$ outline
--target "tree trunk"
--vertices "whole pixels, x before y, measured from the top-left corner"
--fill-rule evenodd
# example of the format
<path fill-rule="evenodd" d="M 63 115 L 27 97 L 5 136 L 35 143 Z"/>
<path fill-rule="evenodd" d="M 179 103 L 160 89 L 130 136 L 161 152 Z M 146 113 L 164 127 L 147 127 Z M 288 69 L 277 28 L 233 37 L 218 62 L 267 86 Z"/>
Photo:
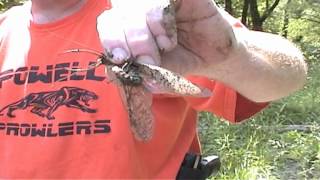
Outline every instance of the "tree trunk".
<path fill-rule="evenodd" d="M 242 10 L 241 22 L 246 26 L 247 26 L 247 19 L 249 7 L 249 0 L 244 0 L 244 2 Z"/>
<path fill-rule="evenodd" d="M 225 9 L 229 14 L 233 15 L 232 2 L 232 0 L 225 0 Z"/>
<path fill-rule="evenodd" d="M 280 0 L 274 0 L 274 2 L 269 9 L 267 6 L 266 9 L 261 17 L 258 8 L 257 0 L 249 0 L 250 11 L 252 23 L 252 29 L 258 31 L 263 31 L 263 24 L 265 20 L 269 17 L 278 4 L 279 4 Z M 267 5 L 268 7 L 269 5 L 269 0 Z"/>
<path fill-rule="evenodd" d="M 291 2 L 291 0 L 288 0 L 286 4 L 286 8 L 284 10 L 284 17 L 282 31 L 282 36 L 286 38 L 287 38 L 288 34 L 289 18 L 288 10 L 287 10 L 289 5 Z"/>
<path fill-rule="evenodd" d="M 270 7 L 266 7 L 266 9 L 261 18 L 261 21 L 265 21 L 271 14 L 277 6 L 279 4 L 280 0 L 275 0 L 271 7 L 269 8 Z"/>
<path fill-rule="evenodd" d="M 262 23 L 261 19 L 258 9 L 257 0 L 250 0 L 250 11 L 252 23 L 252 29 L 257 31 L 261 31 L 263 30 L 262 27 L 263 21 Z"/>

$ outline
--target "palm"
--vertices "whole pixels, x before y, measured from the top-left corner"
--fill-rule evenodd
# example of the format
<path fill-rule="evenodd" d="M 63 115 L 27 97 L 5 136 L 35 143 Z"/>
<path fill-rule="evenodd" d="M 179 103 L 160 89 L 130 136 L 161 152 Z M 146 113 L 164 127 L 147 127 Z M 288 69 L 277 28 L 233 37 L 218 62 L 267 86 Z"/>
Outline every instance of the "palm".
<path fill-rule="evenodd" d="M 216 5 L 210 0 L 186 0 L 178 2 L 176 9 L 176 17 L 178 40 L 178 46 L 173 51 L 166 53 L 163 57 L 162 62 L 163 66 L 175 71 L 182 73 L 189 73 L 198 68 L 206 67 L 210 64 L 215 64 L 226 58 L 228 52 L 232 46 L 234 40 L 231 28 L 218 12 Z M 181 63 L 182 59 L 188 67 L 184 68 L 181 67 Z"/>

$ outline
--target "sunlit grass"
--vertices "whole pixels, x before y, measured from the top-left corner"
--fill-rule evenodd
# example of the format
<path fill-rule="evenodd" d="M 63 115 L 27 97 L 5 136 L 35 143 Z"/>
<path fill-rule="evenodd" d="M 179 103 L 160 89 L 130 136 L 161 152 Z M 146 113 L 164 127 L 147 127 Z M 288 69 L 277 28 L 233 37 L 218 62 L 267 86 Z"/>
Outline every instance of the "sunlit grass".
<path fill-rule="evenodd" d="M 302 90 L 286 98 L 271 104 L 271 106 L 258 115 L 246 122 L 238 125 L 233 125 L 219 119 L 208 113 L 202 113 L 200 117 L 201 123 L 199 127 L 204 154 L 218 154 L 222 160 L 222 166 L 220 172 L 211 179 L 242 180 L 260 180 L 283 179 L 287 180 L 296 179 L 320 179 L 320 80 L 320 65 L 315 63 L 310 66 L 308 82 Z M 299 125 L 291 128 L 290 125 Z"/>

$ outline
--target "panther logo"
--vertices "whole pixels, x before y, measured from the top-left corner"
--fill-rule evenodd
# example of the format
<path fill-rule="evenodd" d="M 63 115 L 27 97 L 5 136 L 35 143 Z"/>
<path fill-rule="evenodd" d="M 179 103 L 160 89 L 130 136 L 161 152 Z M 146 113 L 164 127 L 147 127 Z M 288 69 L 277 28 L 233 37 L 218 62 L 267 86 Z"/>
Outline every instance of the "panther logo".
<path fill-rule="evenodd" d="M 52 115 L 59 107 L 64 106 L 71 108 L 76 108 L 88 113 L 95 113 L 96 109 L 89 108 L 89 101 L 98 99 L 98 96 L 93 92 L 83 89 L 75 87 L 63 87 L 56 91 L 51 91 L 35 93 L 31 93 L 22 99 L 18 101 L 8 105 L 1 109 L 0 112 L 1 113 L 6 110 L 7 110 L 6 116 L 13 118 L 16 116 L 13 113 L 13 111 L 18 110 L 23 110 L 29 107 L 32 107 L 31 112 L 39 116 L 47 118 L 49 121 L 56 118 Z"/>

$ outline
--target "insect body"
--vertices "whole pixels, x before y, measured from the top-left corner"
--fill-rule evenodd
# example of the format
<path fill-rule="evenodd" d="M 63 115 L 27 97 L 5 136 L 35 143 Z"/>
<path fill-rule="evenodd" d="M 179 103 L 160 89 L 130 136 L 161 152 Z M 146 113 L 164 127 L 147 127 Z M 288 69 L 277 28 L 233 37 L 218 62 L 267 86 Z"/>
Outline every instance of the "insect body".
<path fill-rule="evenodd" d="M 148 64 L 141 64 L 136 62 L 132 59 L 128 59 L 125 63 L 119 65 L 112 62 L 112 55 L 99 53 L 91 50 L 83 49 L 67 50 L 66 53 L 73 52 L 85 52 L 92 53 L 98 56 L 97 62 L 88 68 L 89 69 L 98 67 L 100 65 L 105 65 L 105 70 L 109 77 L 109 79 L 113 77 L 118 79 L 121 95 L 125 106 L 126 106 L 132 131 L 136 138 L 141 141 L 146 141 L 152 138 L 154 127 L 154 117 L 151 109 L 152 103 L 152 94 L 167 94 L 179 96 L 188 96 L 207 97 L 212 94 L 209 90 L 198 87 L 182 76 L 160 67 Z M 82 71 L 85 69 L 76 69 L 76 71 Z"/>
<path fill-rule="evenodd" d="M 142 84 L 142 80 L 143 80 L 139 73 L 139 69 L 138 66 L 135 66 L 131 63 L 133 62 L 127 62 L 121 67 L 117 66 L 113 66 L 111 69 L 122 83 L 127 84 L 127 85 L 138 86 Z"/>

